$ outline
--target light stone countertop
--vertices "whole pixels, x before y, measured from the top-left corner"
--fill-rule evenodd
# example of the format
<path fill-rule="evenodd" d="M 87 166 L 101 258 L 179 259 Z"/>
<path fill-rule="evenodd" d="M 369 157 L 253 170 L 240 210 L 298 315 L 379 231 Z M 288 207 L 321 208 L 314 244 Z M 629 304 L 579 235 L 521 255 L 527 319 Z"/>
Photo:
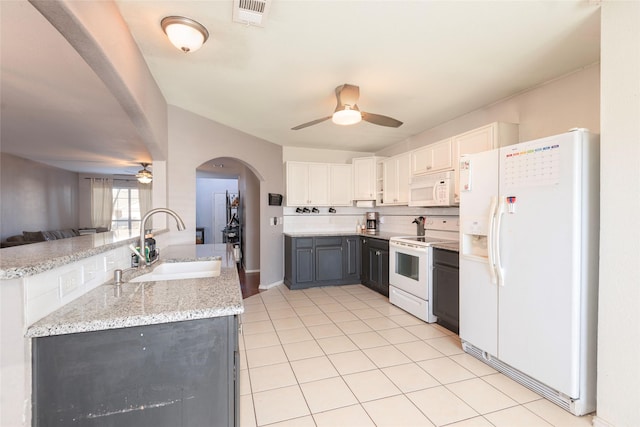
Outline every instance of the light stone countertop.
<path fill-rule="evenodd" d="M 125 273 L 120 296 L 116 297 L 113 281 L 108 282 L 87 293 L 37 322 L 27 329 L 26 336 L 31 338 L 136 326 L 241 314 L 244 310 L 238 275 L 232 250 L 225 245 L 178 245 L 168 247 L 161 256 L 161 262 L 169 262 L 206 260 L 216 256 L 222 256 L 222 265 L 220 277 L 131 283 L 126 281 L 148 271 L 130 271 Z"/>
<path fill-rule="evenodd" d="M 379 239 L 382 240 L 388 240 L 392 237 L 403 235 L 402 233 L 394 232 L 361 233 L 342 231 L 333 231 L 335 232 L 329 231 L 323 232 L 284 232 L 283 234 L 294 238 L 307 237 L 318 237 L 359 236 Z"/>
<path fill-rule="evenodd" d="M 0 249 L 0 280 L 12 279 L 26 277 L 42 273 L 52 269 L 126 245 L 137 242 L 139 233 L 127 231 L 113 231 L 101 233 L 84 235 L 63 239 L 28 244 Z M 153 231 L 156 235 L 160 233 Z"/>

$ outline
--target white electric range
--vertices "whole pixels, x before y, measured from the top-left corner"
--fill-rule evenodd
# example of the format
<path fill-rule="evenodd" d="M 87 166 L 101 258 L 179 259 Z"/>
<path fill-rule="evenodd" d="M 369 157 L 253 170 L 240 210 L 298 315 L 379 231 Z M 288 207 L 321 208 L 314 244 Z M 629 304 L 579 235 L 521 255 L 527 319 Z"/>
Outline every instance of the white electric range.
<path fill-rule="evenodd" d="M 459 222 L 458 217 L 427 217 L 425 224 L 425 236 L 406 236 L 392 237 L 389 242 L 390 247 L 389 272 L 389 302 L 413 315 L 429 323 L 437 322 L 437 318 L 433 313 L 433 267 L 432 244 L 443 242 L 457 242 L 459 238 Z"/>

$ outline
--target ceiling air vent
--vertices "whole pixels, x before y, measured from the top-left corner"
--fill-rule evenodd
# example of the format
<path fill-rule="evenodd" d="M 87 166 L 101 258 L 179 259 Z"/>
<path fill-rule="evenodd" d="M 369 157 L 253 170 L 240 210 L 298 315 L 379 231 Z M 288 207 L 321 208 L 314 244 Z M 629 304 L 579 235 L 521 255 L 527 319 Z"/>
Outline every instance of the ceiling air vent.
<path fill-rule="evenodd" d="M 270 6 L 270 0 L 234 0 L 233 15 L 233 21 L 247 25 L 252 25 L 264 27 Z"/>

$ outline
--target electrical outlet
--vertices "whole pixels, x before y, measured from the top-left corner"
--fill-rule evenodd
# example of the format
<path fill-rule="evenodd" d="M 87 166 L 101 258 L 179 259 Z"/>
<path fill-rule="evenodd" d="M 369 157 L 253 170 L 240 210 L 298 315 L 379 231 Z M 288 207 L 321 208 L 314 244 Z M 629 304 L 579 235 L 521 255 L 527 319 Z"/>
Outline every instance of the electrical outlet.
<path fill-rule="evenodd" d="M 80 275 L 80 271 L 73 270 L 64 274 L 59 277 L 59 291 L 61 299 L 67 295 L 71 293 L 80 287 L 81 283 Z"/>
<path fill-rule="evenodd" d="M 116 259 L 115 254 L 111 253 L 108 253 L 104 258 L 104 271 L 107 272 L 114 270 L 116 267 Z"/>
<path fill-rule="evenodd" d="M 99 269 L 97 264 L 97 260 L 93 259 L 84 263 L 83 267 L 84 271 L 84 276 L 85 282 L 91 281 L 92 280 L 97 277 L 97 276 Z"/>

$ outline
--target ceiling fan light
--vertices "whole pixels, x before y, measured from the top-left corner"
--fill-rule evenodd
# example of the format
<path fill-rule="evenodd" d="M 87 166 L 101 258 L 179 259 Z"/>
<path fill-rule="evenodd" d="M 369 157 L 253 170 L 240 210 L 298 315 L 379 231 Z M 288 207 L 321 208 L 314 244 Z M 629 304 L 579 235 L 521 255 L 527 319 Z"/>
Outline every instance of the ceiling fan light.
<path fill-rule="evenodd" d="M 136 175 L 137 180 L 141 183 L 144 184 L 148 184 L 152 182 L 153 177 L 152 172 L 147 169 L 148 163 L 140 163 L 143 167 L 143 169 L 139 171 Z"/>
<path fill-rule="evenodd" d="M 208 38 L 209 34 L 205 27 L 199 23 L 189 18 L 178 16 L 170 16 L 164 18 L 161 22 L 161 27 L 173 45 L 184 52 L 192 52 L 198 50 Z"/>
<path fill-rule="evenodd" d="M 358 123 L 362 120 L 362 117 L 360 111 L 352 109 L 348 106 L 345 106 L 345 108 L 341 110 L 335 111 L 332 117 L 332 121 L 336 124 L 341 125 L 350 125 Z"/>

